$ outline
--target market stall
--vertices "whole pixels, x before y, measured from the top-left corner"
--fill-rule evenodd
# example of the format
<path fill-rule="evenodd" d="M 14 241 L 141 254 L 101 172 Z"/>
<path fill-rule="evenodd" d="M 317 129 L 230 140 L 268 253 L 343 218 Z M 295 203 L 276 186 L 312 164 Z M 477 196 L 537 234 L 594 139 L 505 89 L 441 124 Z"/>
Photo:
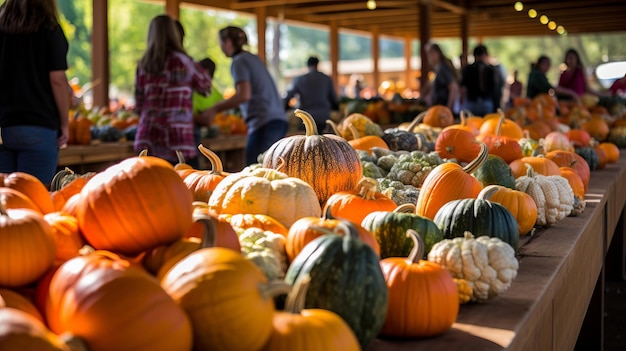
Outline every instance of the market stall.
<path fill-rule="evenodd" d="M 369 346 L 366 351 L 391 350 L 510 350 L 573 350 L 578 341 L 588 349 L 600 350 L 602 342 L 603 296 L 605 256 L 614 237 L 616 242 L 622 242 L 625 234 L 622 224 L 626 199 L 626 155 L 622 155 L 619 161 L 603 170 L 594 172 L 586 198 L 587 207 L 582 215 L 577 217 L 568 217 L 551 228 L 539 230 L 534 236 L 521 238 L 519 255 L 520 267 L 516 278 L 508 291 L 487 303 L 462 305 L 456 322 L 451 329 L 444 334 L 435 338 L 407 341 L 378 339 Z M 589 325 L 598 330 L 581 330 L 586 313 Z M 623 250 L 620 250 L 620 262 L 624 261 Z"/>
<path fill-rule="evenodd" d="M 101 142 L 88 145 L 70 145 L 66 148 L 60 150 L 58 168 L 69 167 L 80 173 L 91 171 L 99 171 L 114 163 L 135 155 L 132 142 L 126 141 L 119 142 Z M 220 158 L 224 165 L 224 169 L 228 171 L 237 171 L 242 169 L 244 165 L 244 152 L 246 141 L 245 135 L 220 135 L 213 138 L 207 138 L 202 141 L 203 145 L 215 152 Z M 208 166 L 205 162 L 204 167 Z"/>

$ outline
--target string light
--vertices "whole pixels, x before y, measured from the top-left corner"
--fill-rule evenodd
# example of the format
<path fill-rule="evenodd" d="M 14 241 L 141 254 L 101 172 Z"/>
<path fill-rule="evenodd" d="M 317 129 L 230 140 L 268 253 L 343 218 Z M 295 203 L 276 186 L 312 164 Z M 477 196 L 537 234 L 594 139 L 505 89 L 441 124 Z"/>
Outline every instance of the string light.
<path fill-rule="evenodd" d="M 547 24 L 549 22 L 549 18 L 545 15 L 542 15 L 540 18 L 540 23 L 545 24 Z"/>
<path fill-rule="evenodd" d="M 548 24 L 548 28 L 551 30 L 555 30 L 557 27 L 557 26 L 556 22 L 552 21 L 551 20 Z"/>
<path fill-rule="evenodd" d="M 366 5 L 366 6 L 369 10 L 373 10 L 376 9 L 377 5 L 375 0 L 367 0 Z"/>
<path fill-rule="evenodd" d="M 537 16 L 537 11 L 534 9 L 530 9 L 528 12 L 528 16 L 531 18 L 536 18 Z"/>
<path fill-rule="evenodd" d="M 556 31 L 558 34 L 563 35 L 566 33 L 565 30 L 565 28 L 563 26 L 559 25 L 558 27 L 557 25 Z"/>
<path fill-rule="evenodd" d="M 524 6 L 523 6 L 522 2 L 519 2 L 519 1 L 514 4 L 514 9 L 519 12 L 522 11 Z"/>
<path fill-rule="evenodd" d="M 554 20 L 550 20 L 547 15 L 542 15 L 538 18 L 541 24 L 547 25 L 550 30 L 556 30 L 557 33 L 561 35 L 566 35 L 567 33 L 565 29 L 562 25 L 558 25 Z M 532 8 L 527 11 L 528 17 L 533 19 L 539 16 L 538 11 Z M 514 2 L 514 7 L 515 11 L 520 12 L 524 9 L 524 4 L 520 1 Z"/>

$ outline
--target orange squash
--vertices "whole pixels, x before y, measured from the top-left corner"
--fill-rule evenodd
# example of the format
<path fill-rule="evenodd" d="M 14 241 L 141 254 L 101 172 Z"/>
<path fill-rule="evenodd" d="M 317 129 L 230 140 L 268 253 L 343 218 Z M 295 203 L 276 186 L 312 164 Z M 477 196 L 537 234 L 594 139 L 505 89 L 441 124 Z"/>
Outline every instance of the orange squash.
<path fill-rule="evenodd" d="M 488 134 L 479 134 L 477 138 L 480 141 L 486 144 L 488 149 L 489 153 L 501 157 L 506 163 L 510 163 L 513 161 L 522 157 L 522 148 L 518 141 L 519 140 L 509 136 L 502 135 L 502 126 L 505 120 L 504 118 L 499 118 L 496 130 L 494 134 L 486 133 Z"/>
<path fill-rule="evenodd" d="M 518 140 L 524 137 L 524 134 L 522 129 L 518 124 L 511 120 L 506 118 L 502 112 L 500 116 L 501 117 L 497 118 L 486 119 L 481 126 L 479 131 L 479 135 L 483 135 L 487 134 L 496 135 L 499 129 L 499 135 L 506 136 L 511 138 L 515 140 Z"/>
<path fill-rule="evenodd" d="M 538 213 L 537 205 L 532 197 L 527 193 L 505 187 L 498 185 L 490 185 L 486 187 L 479 193 L 478 198 L 498 203 L 505 207 L 516 218 L 520 235 L 526 235 L 530 234 L 536 222 Z"/>
<path fill-rule="evenodd" d="M 434 127 L 444 128 L 453 124 L 454 120 L 454 117 L 451 110 L 447 106 L 441 105 L 433 105 L 427 109 L 422 121 L 425 124 L 429 126 Z"/>
<path fill-rule="evenodd" d="M 610 163 L 614 163 L 618 161 L 620 156 L 620 149 L 614 143 L 610 142 L 602 142 L 597 146 L 600 148 L 604 150 L 607 156 L 607 161 Z"/>
<path fill-rule="evenodd" d="M 539 174 L 547 176 L 552 175 L 559 175 L 560 173 L 558 165 L 553 161 L 547 157 L 542 156 L 544 155 L 537 156 L 533 156 L 523 157 L 512 162 L 509 165 L 515 178 L 527 175 L 527 169 L 526 165 L 530 165 L 538 175 Z"/>
<path fill-rule="evenodd" d="M 582 156 L 578 155 L 576 152 L 570 151 L 555 150 L 550 152 L 546 153 L 545 157 L 551 160 L 556 163 L 560 167 L 569 167 L 574 169 L 579 176 L 583 182 L 585 192 L 587 191 L 590 179 L 591 171 L 589 165 Z"/>
<path fill-rule="evenodd" d="M 55 243 L 56 251 L 55 265 L 59 265 L 68 260 L 79 255 L 79 251 L 86 243 L 86 242 L 80 233 L 77 219 L 73 216 L 62 212 L 52 212 L 45 215 L 44 218 L 51 227 Z"/>
<path fill-rule="evenodd" d="M 468 131 L 460 129 L 445 129 L 440 133 L 435 141 L 435 150 L 442 159 L 455 159 L 459 162 L 469 162 L 478 156 L 480 149 L 480 144 L 472 133 Z"/>
<path fill-rule="evenodd" d="M 41 213 L 53 212 L 55 209 L 46 186 L 36 177 L 27 173 L 21 172 L 13 172 L 11 173 L 0 173 L 0 187 L 4 186 L 18 191 L 30 199 L 33 203 L 39 207 Z"/>
<path fill-rule="evenodd" d="M 397 207 L 396 203 L 387 196 L 378 191 L 378 183 L 375 179 L 367 177 L 363 177 L 359 182 L 354 190 L 337 192 L 329 197 L 326 204 L 333 216 L 349 220 L 355 223 L 359 223 L 370 213 L 376 211 L 392 211 Z"/>
<path fill-rule="evenodd" d="M 446 162 L 435 167 L 428 175 L 423 183 L 417 200 L 415 213 L 421 216 L 426 217 L 433 220 L 438 210 L 449 201 L 466 198 L 475 198 L 479 193 L 482 187 L 479 181 L 470 174 L 480 167 L 486 160 L 488 156 L 486 144 L 480 143 L 481 150 L 477 157 L 471 162 L 464 167 L 452 162 Z"/>
<path fill-rule="evenodd" d="M 202 154 L 208 159 L 211 165 L 211 170 L 196 170 L 191 168 L 187 169 L 177 169 L 178 174 L 180 175 L 184 183 L 193 193 L 193 197 L 194 201 L 202 201 L 207 202 L 214 189 L 229 173 L 223 172 L 223 166 L 221 161 L 217 154 L 200 144 L 198 148 Z"/>

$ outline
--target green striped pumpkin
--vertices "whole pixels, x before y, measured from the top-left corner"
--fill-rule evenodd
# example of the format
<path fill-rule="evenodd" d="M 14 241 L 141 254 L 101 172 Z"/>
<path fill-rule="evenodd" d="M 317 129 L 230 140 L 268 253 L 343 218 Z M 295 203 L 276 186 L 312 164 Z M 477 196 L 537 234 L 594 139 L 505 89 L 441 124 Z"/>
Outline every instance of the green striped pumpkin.
<path fill-rule="evenodd" d="M 283 138 L 274 143 L 266 152 L 263 157 L 263 167 L 278 170 L 292 177 L 300 178 L 309 184 L 315 191 L 321 206 L 333 194 L 340 191 L 349 191 L 355 189 L 359 181 L 363 176 L 361 163 L 356 150 L 342 137 L 331 134 L 319 135 L 315 121 L 311 115 L 301 110 L 296 110 L 295 115 L 303 120 L 306 130 L 306 135 L 295 135 Z"/>
<path fill-rule="evenodd" d="M 346 220 L 341 220 L 337 229 L 347 231 L 349 235 L 341 236 L 333 233 L 324 228 L 318 230 L 330 233 L 319 237 L 308 243 L 291 264 L 286 274 L 285 281 L 293 286 L 301 279 L 310 276 L 310 281 L 306 297 L 305 308 L 319 308 L 333 311 L 343 318 L 354 332 L 363 348 L 376 338 L 384 323 L 387 311 L 388 295 L 387 286 L 379 264 L 379 258 L 372 248 L 359 239 L 353 224 Z"/>
<path fill-rule="evenodd" d="M 464 237 L 464 233 L 467 231 L 471 232 L 475 237 L 486 236 L 498 238 L 509 244 L 517 251 L 518 249 L 519 233 L 517 221 L 510 211 L 500 204 L 489 200 L 470 198 L 454 200 L 447 203 L 439 209 L 433 221 L 441 231 L 445 239 L 452 239 L 456 237 Z"/>
<path fill-rule="evenodd" d="M 515 190 L 515 178 L 511 169 L 509 166 L 500 156 L 489 154 L 486 161 L 471 174 L 480 182 L 483 187 L 490 185 L 499 185 Z"/>
<path fill-rule="evenodd" d="M 413 213 L 401 212 L 401 206 L 397 210 L 392 212 L 384 211 L 376 211 L 369 214 L 364 218 L 361 224 L 365 229 L 371 232 L 379 243 L 381 260 L 388 257 L 407 257 L 410 253 L 414 245 L 413 240 L 405 235 L 408 229 L 414 230 L 420 234 L 424 242 L 425 246 L 424 251 L 425 255 L 429 252 L 432 246 L 443 239 L 443 235 L 435 223 L 428 218 Z"/>

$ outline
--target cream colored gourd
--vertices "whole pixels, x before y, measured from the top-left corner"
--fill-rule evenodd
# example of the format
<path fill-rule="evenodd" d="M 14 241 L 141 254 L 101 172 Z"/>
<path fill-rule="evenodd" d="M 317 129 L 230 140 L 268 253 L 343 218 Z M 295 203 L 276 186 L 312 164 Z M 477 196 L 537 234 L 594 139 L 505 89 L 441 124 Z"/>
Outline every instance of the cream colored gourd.
<path fill-rule="evenodd" d="M 535 173 L 532 167 L 528 166 L 528 171 L 526 176 L 518 177 L 515 182 L 515 186 L 517 190 L 522 191 L 528 194 L 534 199 L 537 206 L 537 220 L 536 225 L 541 226 L 550 226 L 555 224 L 570 214 L 574 208 L 575 198 L 573 191 L 566 178 L 558 175 L 546 176 Z"/>
<path fill-rule="evenodd" d="M 459 237 L 452 239 L 445 239 L 435 244 L 428 255 L 428 260 L 439 264 L 448 269 L 454 278 L 466 280 L 472 289 L 471 300 L 481 302 L 495 297 L 506 291 L 517 274 L 519 264 L 516 258 L 514 249 L 507 243 L 498 238 L 485 236 L 476 238 L 469 232 L 465 232 L 465 237 Z"/>

